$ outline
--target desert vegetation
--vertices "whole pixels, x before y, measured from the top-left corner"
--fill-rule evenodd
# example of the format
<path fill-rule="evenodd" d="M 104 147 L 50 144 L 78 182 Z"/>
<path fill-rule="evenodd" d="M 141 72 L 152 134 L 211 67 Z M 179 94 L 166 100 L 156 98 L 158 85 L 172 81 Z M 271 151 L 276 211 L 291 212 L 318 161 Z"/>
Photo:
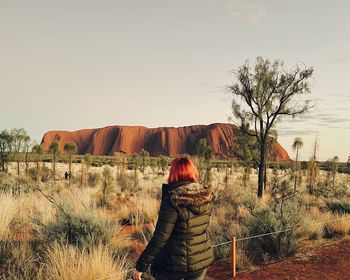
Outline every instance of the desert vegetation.
<path fill-rule="evenodd" d="M 70 166 L 69 154 L 65 160 L 64 155 L 56 155 L 55 163 L 41 161 L 42 153 L 35 154 L 36 148 L 31 155 L 27 175 L 25 161 L 6 163 L 6 172 L 2 172 L 0 178 L 0 235 L 1 241 L 0 249 L 1 279 L 75 279 L 83 274 L 85 279 L 127 279 L 135 259 L 149 239 L 155 226 L 159 204 L 161 184 L 166 180 L 170 158 L 152 158 L 146 153 L 127 158 L 113 157 L 113 164 L 94 164 L 90 157 L 81 157 L 71 164 L 71 178 L 64 179 L 64 173 Z M 214 186 L 216 198 L 210 228 L 212 243 L 217 244 L 228 240 L 233 236 L 239 238 L 297 227 L 296 230 L 244 241 L 238 243 L 238 270 L 244 270 L 256 265 L 291 256 L 306 244 L 318 239 L 342 237 L 350 233 L 350 219 L 340 219 L 349 214 L 350 178 L 348 173 L 339 173 L 337 168 L 328 168 L 328 163 L 318 167 L 315 175 L 308 164 L 290 163 L 267 169 L 267 187 L 263 199 L 257 197 L 258 170 L 252 166 L 247 177 L 246 166 L 238 161 L 217 161 L 210 158 L 205 143 L 201 143 L 198 156 L 192 157 L 200 170 L 201 180 Z M 214 249 L 217 261 L 229 257 L 229 246 L 221 246 Z M 297 190 L 294 185 L 296 173 L 300 173 Z M 339 219 L 334 223 L 316 224 L 332 219 Z M 311 172 L 313 177 L 313 188 L 309 187 Z M 300 166 L 300 170 L 295 171 L 296 166 Z"/>

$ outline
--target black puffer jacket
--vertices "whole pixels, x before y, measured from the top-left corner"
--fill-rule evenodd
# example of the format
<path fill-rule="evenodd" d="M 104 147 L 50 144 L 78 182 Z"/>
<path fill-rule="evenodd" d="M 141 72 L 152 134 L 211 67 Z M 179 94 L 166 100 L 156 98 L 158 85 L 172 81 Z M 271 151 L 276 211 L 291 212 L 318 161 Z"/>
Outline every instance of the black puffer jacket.
<path fill-rule="evenodd" d="M 198 183 L 185 182 L 181 182 L 171 185 L 163 184 L 162 189 L 162 199 L 156 228 L 153 236 L 149 243 L 139 258 L 136 265 L 136 269 L 141 272 L 145 272 L 151 263 L 153 272 L 163 270 L 174 272 L 188 272 L 202 270 L 208 267 L 213 260 L 213 252 L 207 231 L 212 207 L 211 202 L 213 198 L 213 193 L 211 187 L 204 186 Z"/>

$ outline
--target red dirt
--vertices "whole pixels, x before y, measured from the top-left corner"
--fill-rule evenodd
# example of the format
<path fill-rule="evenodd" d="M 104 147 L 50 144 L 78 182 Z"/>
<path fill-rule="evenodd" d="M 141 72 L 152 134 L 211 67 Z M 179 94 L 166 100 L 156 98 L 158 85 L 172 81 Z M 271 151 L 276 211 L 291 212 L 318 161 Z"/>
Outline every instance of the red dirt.
<path fill-rule="evenodd" d="M 208 125 L 196 125 L 176 128 L 172 127 L 149 128 L 141 126 L 112 126 L 96 129 L 87 129 L 75 131 L 50 131 L 45 134 L 42 139 L 42 143 L 45 150 L 48 150 L 50 145 L 54 141 L 58 141 L 61 152 L 66 142 L 75 142 L 78 147 L 78 153 L 81 154 L 89 153 L 95 155 L 112 155 L 115 153 L 121 153 L 129 155 L 137 154 L 143 149 L 147 150 L 152 156 L 167 155 L 172 157 L 184 154 L 194 154 L 199 140 L 205 138 L 208 144 L 212 147 L 213 155 L 217 158 L 225 158 L 229 156 L 229 152 L 233 146 L 233 140 L 238 131 L 236 126 L 232 124 L 217 123 Z M 276 143 L 274 148 L 270 153 L 270 160 L 290 161 L 288 154 L 279 143 Z"/>
<path fill-rule="evenodd" d="M 301 280 L 305 279 L 310 280 L 329 279 L 350 280 L 350 239 L 337 242 L 318 248 L 306 256 L 269 265 L 266 266 L 254 271 L 238 275 L 235 279 L 240 280 L 250 280 L 257 279 L 261 280 L 265 279 L 274 280 L 281 280 L 285 279 L 292 280 Z M 218 279 L 223 280 L 230 279 L 230 270 L 228 266 L 224 267 L 212 267 L 208 273 L 209 279 Z"/>

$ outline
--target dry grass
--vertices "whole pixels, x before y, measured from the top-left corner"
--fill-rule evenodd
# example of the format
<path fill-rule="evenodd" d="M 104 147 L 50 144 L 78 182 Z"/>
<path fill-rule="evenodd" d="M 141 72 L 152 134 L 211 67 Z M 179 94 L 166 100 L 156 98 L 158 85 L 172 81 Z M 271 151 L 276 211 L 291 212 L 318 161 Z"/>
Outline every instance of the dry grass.
<path fill-rule="evenodd" d="M 77 211 L 83 211 L 87 209 L 88 208 L 94 208 L 96 204 L 93 198 L 96 193 L 99 190 L 92 188 L 83 188 L 71 187 L 70 189 L 64 188 L 59 194 L 55 196 L 57 203 L 62 204 L 68 204 L 74 209 Z"/>
<path fill-rule="evenodd" d="M 252 261 L 247 254 L 246 242 L 241 242 L 236 244 L 236 267 L 238 271 L 242 271 L 250 269 L 252 265 Z"/>
<path fill-rule="evenodd" d="M 49 201 L 40 194 L 41 195 L 36 195 L 36 197 L 32 197 L 32 198 L 34 202 L 34 209 L 36 218 L 40 221 L 41 224 L 46 225 L 50 222 L 56 219 L 56 211 L 57 211 Z"/>
<path fill-rule="evenodd" d="M 0 241 L 7 240 L 10 236 L 10 225 L 16 214 L 18 207 L 18 203 L 16 199 L 10 194 L 6 193 L 7 194 L 0 194 L 0 206 L 1 204 L 0 211 Z"/>
<path fill-rule="evenodd" d="M 344 215 L 334 214 L 330 212 L 321 211 L 318 207 L 311 207 L 308 212 L 307 216 L 309 220 L 307 224 L 307 228 L 306 231 L 308 235 L 309 239 L 318 239 L 323 235 L 328 238 L 339 236 L 344 236 L 350 232 L 350 216 Z M 323 224 L 323 222 L 335 220 L 336 219 L 341 219 L 339 220 L 328 223 Z"/>
<path fill-rule="evenodd" d="M 147 224 L 155 224 L 157 219 L 158 214 L 159 206 L 160 205 L 158 200 L 154 198 L 145 196 L 139 196 L 135 197 L 130 198 L 131 203 L 135 206 L 131 209 L 130 216 L 132 225 Z"/>
<path fill-rule="evenodd" d="M 324 232 L 325 237 L 329 238 L 343 236 L 350 234 L 350 218 L 349 216 L 341 215 L 334 215 L 334 219 L 340 219 L 336 221 L 331 223 L 324 224 L 323 230 Z"/>
<path fill-rule="evenodd" d="M 114 259 L 110 250 L 106 247 L 100 246 L 92 248 L 89 252 L 85 250 L 80 250 L 72 246 L 60 245 L 56 243 L 48 250 L 47 255 L 48 260 L 45 269 L 45 274 L 47 275 L 47 279 L 54 280 L 71 280 L 82 279 L 86 280 L 111 279 L 120 280 L 125 279 L 130 266 L 128 260 L 124 258 Z"/>
<path fill-rule="evenodd" d="M 2 242 L 0 245 L 1 267 L 3 272 L 0 275 L 0 279 L 15 280 L 25 280 L 46 279 L 40 276 L 42 271 L 39 264 L 39 260 L 37 255 L 32 249 L 29 243 L 23 242 L 18 243 L 6 242 Z"/>

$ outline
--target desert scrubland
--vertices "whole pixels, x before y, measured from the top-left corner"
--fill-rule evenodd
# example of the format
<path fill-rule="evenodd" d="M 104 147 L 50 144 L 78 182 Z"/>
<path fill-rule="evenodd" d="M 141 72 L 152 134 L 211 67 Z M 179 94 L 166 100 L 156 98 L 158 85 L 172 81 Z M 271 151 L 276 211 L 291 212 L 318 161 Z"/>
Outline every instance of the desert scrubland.
<path fill-rule="evenodd" d="M 20 162 L 20 176 L 17 175 L 17 163 L 8 164 L 8 173 L 0 173 L 0 279 L 55 279 L 59 280 L 78 279 L 128 279 L 135 260 L 149 240 L 155 227 L 161 194 L 161 186 L 166 180 L 168 167 L 150 166 L 131 168 L 121 165 L 84 166 L 79 163 L 73 163 L 71 183 L 64 179 L 64 172 L 68 170 L 68 163 L 56 163 L 56 181 L 52 177 L 52 167 L 50 163 L 38 163 L 31 162 L 26 177 L 24 164 Z M 197 158 L 193 158 L 201 171 L 201 178 L 213 186 L 216 198 L 210 225 L 210 233 L 213 245 L 229 240 L 233 236 L 238 238 L 297 227 L 295 230 L 245 241 L 237 243 L 237 271 L 248 270 L 260 265 L 292 256 L 300 252 L 307 247 L 317 246 L 325 239 L 346 237 L 350 232 L 350 219 L 340 219 L 350 213 L 350 178 L 348 174 L 322 170 L 298 169 L 297 173 L 292 170 L 293 164 L 288 167 L 267 169 L 267 187 L 262 199 L 257 198 L 256 192 L 257 178 L 257 169 L 246 170 L 237 164 L 222 164 L 212 168 L 210 163 L 205 164 Z M 228 245 L 215 248 L 215 260 L 222 261 L 229 257 L 230 249 Z M 333 219 L 339 219 L 333 223 L 316 224 Z M 145 275 L 145 279 L 153 279 L 149 276 Z M 295 191 L 293 185 L 297 182 Z"/>

